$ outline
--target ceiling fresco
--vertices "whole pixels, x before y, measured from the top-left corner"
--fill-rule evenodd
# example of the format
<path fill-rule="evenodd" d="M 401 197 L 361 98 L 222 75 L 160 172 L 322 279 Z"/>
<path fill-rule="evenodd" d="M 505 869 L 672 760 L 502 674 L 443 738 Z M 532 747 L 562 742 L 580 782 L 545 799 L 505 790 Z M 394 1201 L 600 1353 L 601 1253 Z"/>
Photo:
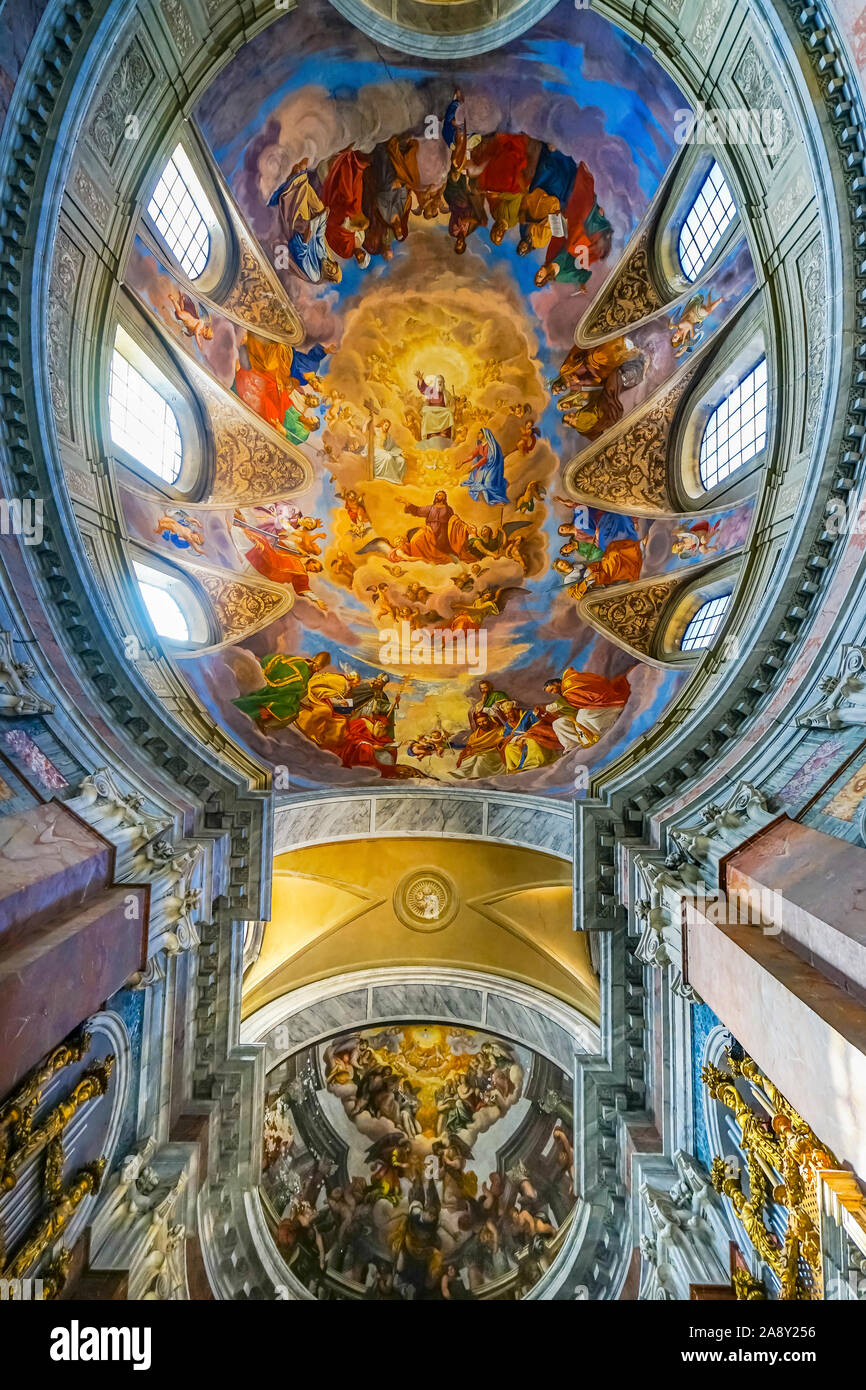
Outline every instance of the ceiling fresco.
<path fill-rule="evenodd" d="M 272 1235 L 293 1276 L 318 1298 L 408 1300 L 516 1299 L 526 1295 L 550 1267 L 563 1243 L 574 1206 L 574 1134 L 569 1079 L 549 1060 L 496 1036 L 445 1024 L 415 1021 L 346 1034 L 296 1054 L 269 1073 L 265 1107 L 261 1190 Z"/>
<path fill-rule="evenodd" d="M 745 243 L 734 244 L 710 283 L 635 331 L 584 349 L 575 346 L 575 328 L 636 230 L 677 151 L 674 133 L 685 100 L 647 52 L 593 13 L 561 4 L 527 34 L 490 55 L 443 65 L 377 48 L 330 9 L 312 4 L 280 21 L 243 48 L 193 114 L 232 197 L 273 263 L 303 325 L 303 341 L 289 347 L 278 325 L 250 330 L 196 300 L 138 239 L 126 271 L 126 286 L 192 363 L 211 410 L 256 419 L 283 460 L 276 472 L 258 471 L 249 449 L 222 450 L 217 487 L 202 503 L 176 507 L 127 475 L 121 489 L 130 537 L 176 564 L 224 576 L 232 641 L 181 662 L 184 676 L 215 719 L 298 790 L 400 779 L 482 783 L 569 796 L 586 785 L 586 771 L 617 755 L 655 722 L 685 677 L 641 663 L 593 629 L 576 607 L 587 592 L 690 566 L 743 544 L 752 514 L 750 503 L 695 521 L 613 514 L 565 499 L 560 470 L 653 396 L 723 324 L 754 286 Z"/>

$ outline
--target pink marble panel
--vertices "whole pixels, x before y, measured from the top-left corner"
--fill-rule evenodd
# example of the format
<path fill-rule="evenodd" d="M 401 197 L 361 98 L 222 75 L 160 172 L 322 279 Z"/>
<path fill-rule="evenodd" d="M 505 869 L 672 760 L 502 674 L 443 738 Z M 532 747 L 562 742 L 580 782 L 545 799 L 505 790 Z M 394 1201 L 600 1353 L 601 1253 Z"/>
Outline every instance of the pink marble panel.
<path fill-rule="evenodd" d="M 749 927 L 718 927 L 689 905 L 687 912 L 689 982 L 843 1164 L 848 1162 L 861 1179 L 866 1177 L 866 1007 L 847 995 L 775 938 Z"/>

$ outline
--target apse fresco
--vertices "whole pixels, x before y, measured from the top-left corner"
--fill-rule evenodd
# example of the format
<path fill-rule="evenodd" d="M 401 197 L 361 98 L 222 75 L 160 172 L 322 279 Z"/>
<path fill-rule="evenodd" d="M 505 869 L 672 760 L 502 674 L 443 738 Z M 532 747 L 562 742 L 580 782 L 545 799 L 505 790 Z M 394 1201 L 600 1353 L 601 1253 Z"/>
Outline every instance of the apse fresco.
<path fill-rule="evenodd" d="M 636 229 L 676 151 L 674 127 L 685 100 L 647 52 L 598 16 L 562 3 L 526 35 L 492 54 L 446 65 L 377 49 L 331 10 L 312 4 L 247 44 L 194 114 L 233 198 L 277 269 L 303 325 L 304 340 L 295 347 L 231 321 L 181 289 L 140 240 L 125 274 L 127 285 L 217 392 L 255 413 L 313 481 L 282 495 L 254 496 L 248 459 L 222 480 L 219 500 L 181 508 L 158 503 L 143 485 L 122 490 L 130 535 L 178 564 L 200 562 L 274 586 L 286 597 L 277 619 L 216 651 L 183 661 L 184 676 L 212 715 L 297 790 L 394 780 L 470 782 L 571 796 L 586 786 L 587 772 L 650 729 L 685 677 L 640 662 L 589 626 L 576 607 L 586 592 L 687 566 L 743 543 L 752 507 L 685 522 L 607 513 L 564 497 L 560 468 L 651 396 L 742 302 L 755 280 L 743 242 L 676 311 L 587 349 L 575 347 L 575 328 Z"/>
<path fill-rule="evenodd" d="M 570 1081 L 552 1062 L 498 1037 L 453 1025 L 414 1022 L 349 1033 L 294 1055 L 269 1074 L 265 1110 L 261 1191 L 266 1216 L 276 1244 L 293 1276 L 319 1299 L 453 1300 L 522 1298 L 546 1274 L 563 1245 L 574 1206 L 574 1142 Z"/>

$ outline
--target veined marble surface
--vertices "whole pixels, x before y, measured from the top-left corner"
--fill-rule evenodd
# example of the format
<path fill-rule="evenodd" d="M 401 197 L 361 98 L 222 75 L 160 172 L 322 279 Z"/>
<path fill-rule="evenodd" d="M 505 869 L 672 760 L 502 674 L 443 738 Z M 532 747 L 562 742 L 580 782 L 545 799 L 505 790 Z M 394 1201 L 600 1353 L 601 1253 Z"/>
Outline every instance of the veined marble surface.
<path fill-rule="evenodd" d="M 267 1045 L 266 1066 L 268 1070 L 301 1046 L 328 1038 L 343 1030 L 368 1027 L 377 1023 L 417 1020 L 455 1023 L 501 1034 L 551 1059 L 569 1075 L 574 1074 L 575 1056 L 597 1055 L 600 1051 L 600 1028 L 567 1004 L 528 985 L 496 976 L 439 967 L 405 967 L 345 974 L 302 987 L 266 1004 L 241 1024 L 241 1043 L 263 1043 Z"/>
<path fill-rule="evenodd" d="M 391 792 L 359 795 L 314 794 L 299 800 L 285 801 L 276 808 L 274 850 L 275 855 L 301 846 L 342 840 L 382 837 L 439 836 L 449 838 L 479 838 L 539 850 L 570 861 L 573 856 L 574 816 L 572 804 L 555 804 L 538 798 L 468 793 L 450 788 L 422 793 Z"/>

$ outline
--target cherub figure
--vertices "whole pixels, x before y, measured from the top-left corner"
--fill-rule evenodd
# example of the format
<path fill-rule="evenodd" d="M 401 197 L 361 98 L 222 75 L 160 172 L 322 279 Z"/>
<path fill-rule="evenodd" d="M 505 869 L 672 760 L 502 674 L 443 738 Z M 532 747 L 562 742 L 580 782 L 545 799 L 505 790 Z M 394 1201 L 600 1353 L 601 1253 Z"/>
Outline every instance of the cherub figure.
<path fill-rule="evenodd" d="M 680 526 L 673 531 L 671 554 L 690 559 L 720 550 L 719 544 L 709 544 L 722 522 L 718 521 L 711 526 L 707 520 L 694 522 L 691 527 Z"/>
<path fill-rule="evenodd" d="M 542 501 L 546 496 L 546 488 L 539 480 L 533 479 L 527 485 L 515 504 L 516 511 L 522 514 L 531 513 L 534 509 L 536 501 Z"/>
<path fill-rule="evenodd" d="M 337 554 L 330 562 L 330 568 L 335 579 L 343 583 L 348 587 L 352 586 L 355 571 L 349 556 L 344 550 L 340 549 Z"/>
<path fill-rule="evenodd" d="M 173 307 L 174 317 L 182 327 L 184 336 L 194 339 L 199 349 L 203 349 L 204 342 L 213 339 L 213 328 L 207 311 L 201 311 L 191 297 L 182 290 L 175 290 L 168 293 L 168 299 Z"/>
<path fill-rule="evenodd" d="M 343 502 L 344 508 L 350 520 L 350 529 L 353 535 L 361 538 L 371 527 L 371 521 L 364 503 L 363 495 L 356 490 L 348 489 L 345 493 L 337 491 L 337 497 Z"/>
<path fill-rule="evenodd" d="M 204 554 L 204 537 L 200 523 L 181 509 L 173 509 L 164 514 L 158 519 L 155 532 L 179 549 L 191 548 L 197 554 Z"/>
<path fill-rule="evenodd" d="M 299 533 L 295 538 L 297 547 L 305 557 L 317 556 L 321 555 L 321 548 L 317 541 L 326 539 L 327 535 L 326 530 L 318 530 L 323 524 L 321 519 L 303 515 L 294 527 Z"/>
<path fill-rule="evenodd" d="M 325 419 L 328 425 L 333 425 L 342 419 L 350 420 L 350 408 L 343 393 L 335 388 L 325 397 L 327 406 Z"/>
<path fill-rule="evenodd" d="M 711 288 L 692 296 L 681 309 L 678 317 L 670 317 L 667 324 L 671 330 L 671 343 L 675 357 L 680 358 L 693 350 L 702 340 L 704 336 L 703 324 L 708 317 L 723 301 L 723 296 L 713 299 Z"/>

